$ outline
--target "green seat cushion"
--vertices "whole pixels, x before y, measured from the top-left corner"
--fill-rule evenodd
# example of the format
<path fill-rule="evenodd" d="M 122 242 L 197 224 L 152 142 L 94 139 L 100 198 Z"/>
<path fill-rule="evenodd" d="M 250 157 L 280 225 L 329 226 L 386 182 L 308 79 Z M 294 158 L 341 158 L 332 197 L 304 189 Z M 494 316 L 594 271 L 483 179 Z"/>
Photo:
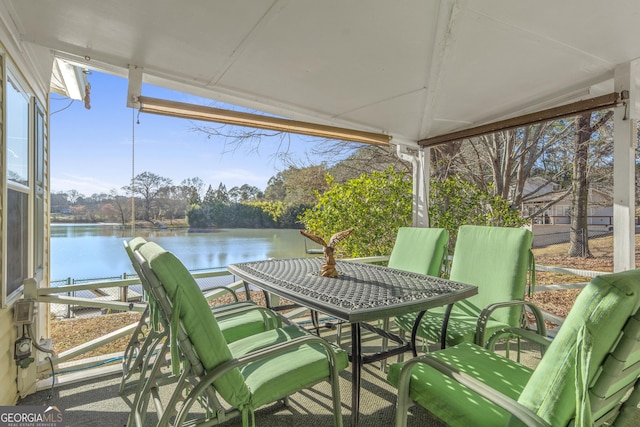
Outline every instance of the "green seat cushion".
<path fill-rule="evenodd" d="M 427 365 L 419 363 L 412 369 L 410 385 L 410 398 L 451 426 L 467 427 L 472 425 L 481 426 L 495 426 L 506 425 L 511 416 L 505 411 Z M 473 377 L 508 396 L 514 400 L 518 398 L 532 374 L 532 370 L 508 359 L 499 356 L 483 348 L 470 343 L 463 343 L 443 350 L 434 352 L 430 355 Z M 404 363 L 398 363 L 390 366 L 387 378 L 394 386 L 398 385 L 399 374 Z"/>
<path fill-rule="evenodd" d="M 636 311 L 640 302 L 640 270 L 633 270 L 596 277 L 579 295 L 564 323 L 549 347 L 518 401 L 533 410 L 552 425 L 567 425 L 576 413 L 576 350 L 586 343 L 578 338 L 584 335 L 584 327 L 593 344 L 591 358 L 589 365 L 588 377 L 577 382 L 581 384 L 590 383 L 613 344 L 617 341 L 623 326 L 630 315 Z"/>
<path fill-rule="evenodd" d="M 476 330 L 477 315 L 467 315 L 460 313 L 452 312 L 449 321 L 447 329 L 447 345 L 454 345 L 464 342 L 474 342 Z M 442 310 L 438 310 L 433 312 L 430 310 L 425 313 L 418 328 L 417 336 L 436 342 L 440 342 L 441 327 L 444 315 Z M 395 323 L 400 329 L 411 331 L 415 321 L 416 313 L 409 313 L 395 318 Z M 486 337 L 490 336 L 494 331 L 510 326 L 504 323 L 489 319 L 486 325 Z"/>
<path fill-rule="evenodd" d="M 447 230 L 438 228 L 401 227 L 398 231 L 395 243 L 388 262 L 389 267 L 415 273 L 439 276 L 447 247 L 449 235 Z"/>
<path fill-rule="evenodd" d="M 233 342 L 243 338 L 251 336 L 272 328 L 282 325 L 275 316 L 269 316 L 266 310 L 258 307 L 225 315 L 222 313 L 219 314 L 213 311 L 221 331 L 227 343 Z"/>
<path fill-rule="evenodd" d="M 250 353 L 273 345 L 282 343 L 307 335 L 305 331 L 296 326 L 290 325 L 282 328 L 273 329 L 256 334 L 252 336 L 229 343 L 228 347 L 231 353 L 235 357 L 239 357 Z"/>
<path fill-rule="evenodd" d="M 330 370 L 325 347 L 319 344 L 306 344 L 294 350 L 248 364 L 240 369 L 252 394 L 251 407 L 256 408 L 284 397 L 310 385 L 330 377 Z M 348 357 L 346 351 L 334 347 L 333 351 L 336 355 L 336 364 L 339 371 L 345 369 L 348 364 Z"/>
<path fill-rule="evenodd" d="M 147 261 L 163 285 L 175 308 L 179 300 L 180 318 L 188 336 L 194 347 L 198 357 L 206 371 L 212 370 L 233 357 L 228 347 L 221 331 L 204 296 L 190 273 L 182 263 L 173 254 L 162 249 L 159 245 L 152 243 L 147 243 L 140 248 L 140 252 Z M 242 375 L 238 369 L 234 369 L 222 376 L 214 382 L 215 388 L 226 401 L 239 408 L 244 408 L 250 402 L 250 393 L 244 383 Z"/>
<path fill-rule="evenodd" d="M 247 385 L 251 392 L 251 407 L 256 408 L 279 399 L 319 381 L 329 378 L 330 370 L 325 347 L 315 344 L 306 344 L 290 350 L 283 354 L 272 356 L 246 365 L 240 368 Z M 229 348 L 234 357 L 239 357 L 275 345 L 284 343 L 309 334 L 296 326 L 286 326 L 271 330 L 230 343 Z M 334 347 L 333 351 L 336 356 L 336 362 L 338 370 L 346 368 L 348 364 L 348 357 L 346 351 Z"/>

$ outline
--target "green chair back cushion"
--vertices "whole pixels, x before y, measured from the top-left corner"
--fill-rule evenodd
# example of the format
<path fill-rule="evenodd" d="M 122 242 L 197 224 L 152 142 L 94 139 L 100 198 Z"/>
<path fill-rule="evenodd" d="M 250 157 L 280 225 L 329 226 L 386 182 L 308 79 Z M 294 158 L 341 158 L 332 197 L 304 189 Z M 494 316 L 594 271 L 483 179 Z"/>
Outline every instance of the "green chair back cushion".
<path fill-rule="evenodd" d="M 477 317 L 482 309 L 492 303 L 523 299 L 527 282 L 529 268 L 532 262 L 531 248 L 533 235 L 529 230 L 517 228 L 463 225 L 459 228 L 450 275 L 451 280 L 478 286 L 478 294 L 463 301 L 455 303 L 452 311 L 465 315 Z M 491 317 L 495 320 L 516 327 L 520 324 L 521 307 L 497 310 Z"/>
<path fill-rule="evenodd" d="M 148 262 L 155 274 L 162 284 L 175 307 L 178 293 L 182 294 L 179 299 L 180 318 L 187 334 L 205 370 L 209 371 L 232 359 L 232 354 L 204 296 L 190 273 L 179 259 L 156 244 L 151 242 L 146 244 L 140 248 L 140 252 Z M 250 400 L 250 393 L 245 384 L 243 376 L 238 369 L 233 369 L 214 382 L 215 388 L 225 400 L 236 407 L 243 408 Z"/>
<path fill-rule="evenodd" d="M 640 269 L 596 277 L 580 294 L 565 321 L 523 391 L 518 401 L 536 412 L 553 426 L 566 426 L 576 413 L 576 402 L 594 377 L 608 352 L 619 337 L 622 329 L 628 318 L 637 310 L 640 303 Z M 590 359 L 579 372 L 586 372 L 586 375 L 576 375 L 576 363 L 583 360 L 590 351 Z"/>
<path fill-rule="evenodd" d="M 132 252 L 127 251 L 128 254 L 132 260 L 133 262 L 133 252 L 134 252 L 147 242 L 144 238 L 140 237 L 135 237 L 129 241 L 127 245 L 128 249 Z"/>
<path fill-rule="evenodd" d="M 252 309 L 235 314 L 224 316 L 219 316 L 214 311 L 214 316 L 225 339 L 228 344 L 243 338 L 250 337 L 262 332 L 271 327 L 281 327 L 281 322 L 276 318 L 267 315 L 266 310 L 258 309 Z"/>
<path fill-rule="evenodd" d="M 142 283 L 143 287 L 146 288 L 146 284 L 143 280 L 141 273 L 139 270 L 139 266 L 134 257 L 134 252 L 140 249 L 143 245 L 147 243 L 145 239 L 141 237 L 136 237 L 127 242 L 124 243 L 125 250 L 132 264 Z M 148 289 L 144 290 L 148 292 Z"/>
<path fill-rule="evenodd" d="M 401 227 L 398 231 L 395 243 L 388 262 L 389 267 L 406 271 L 434 276 L 440 276 L 441 269 L 448 243 L 449 235 L 447 230 L 438 228 Z"/>

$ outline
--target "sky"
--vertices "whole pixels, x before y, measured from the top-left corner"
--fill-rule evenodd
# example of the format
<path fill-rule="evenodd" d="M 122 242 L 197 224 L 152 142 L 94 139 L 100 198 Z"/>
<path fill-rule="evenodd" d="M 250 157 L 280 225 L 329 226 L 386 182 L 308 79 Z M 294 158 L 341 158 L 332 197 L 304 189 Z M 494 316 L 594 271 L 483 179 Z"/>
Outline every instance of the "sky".
<path fill-rule="evenodd" d="M 87 77 L 91 87 L 91 109 L 85 109 L 83 102 L 70 100 L 56 94 L 51 94 L 50 150 L 51 192 L 76 190 L 85 196 L 109 192 L 114 189 L 124 195 L 122 187 L 130 184 L 133 170 L 135 175 L 148 172 L 170 179 L 177 185 L 187 178 L 199 177 L 204 183 L 206 189 L 210 184 L 216 189 L 221 182 L 228 188 L 248 184 L 264 190 L 269 179 L 288 166 L 274 157 L 283 144 L 278 138 L 261 140 L 258 147 L 232 149 L 223 137 L 211 138 L 194 130 L 196 123 L 189 120 L 143 113 L 126 107 L 127 79 L 94 72 Z M 144 84 L 141 93 L 146 96 L 225 108 L 213 101 Z M 321 162 L 311 157 L 309 150 L 314 142 L 291 134 L 290 146 L 296 160 L 305 164 Z M 198 122 L 205 126 L 217 126 L 213 123 Z"/>

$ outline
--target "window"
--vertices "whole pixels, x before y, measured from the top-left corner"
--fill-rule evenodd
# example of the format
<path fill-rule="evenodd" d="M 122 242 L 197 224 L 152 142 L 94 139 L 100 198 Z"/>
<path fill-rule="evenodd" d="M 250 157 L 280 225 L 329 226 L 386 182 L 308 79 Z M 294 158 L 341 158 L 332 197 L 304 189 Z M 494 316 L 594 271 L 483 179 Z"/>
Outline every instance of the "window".
<path fill-rule="evenodd" d="M 44 160 L 45 152 L 45 114 L 40 103 L 36 101 L 33 103 L 34 121 L 34 184 L 33 188 L 34 194 L 34 273 L 37 277 L 44 270 L 45 215 L 45 173 L 44 168 L 45 164 Z"/>
<path fill-rule="evenodd" d="M 28 277 L 29 217 L 29 98 L 11 73 L 7 71 L 6 92 L 6 128 L 7 188 L 7 218 L 6 239 L 7 243 L 6 260 L 6 287 L 4 296 L 9 300 L 16 296 L 21 291 L 23 282 Z"/>
<path fill-rule="evenodd" d="M 28 276 L 28 194 L 16 190 L 8 189 L 8 205 L 7 214 L 8 218 L 7 229 L 7 282 L 6 295 L 8 299 L 15 296 L 21 289 L 23 282 Z"/>
<path fill-rule="evenodd" d="M 6 96 L 7 108 L 6 115 L 7 121 L 6 125 L 7 163 L 7 178 L 10 184 L 18 184 L 28 186 L 29 180 L 29 99 L 12 76 L 8 74 L 6 89 Z"/>
<path fill-rule="evenodd" d="M 6 119 L 3 130 L 6 164 L 6 172 L 4 177 L 5 197 L 3 203 L 6 208 L 3 214 L 6 226 L 3 230 L 5 238 L 3 244 L 4 286 L 0 296 L 3 307 L 19 297 L 22 291 L 24 279 L 35 277 L 38 270 L 44 268 L 44 234 L 45 230 L 44 217 L 45 202 L 44 185 L 45 175 L 44 166 L 46 126 L 44 110 L 31 94 L 10 65 L 1 63 L 4 58 L 0 55 L 0 66 L 5 78 L 3 84 L 4 101 L 2 105 Z"/>

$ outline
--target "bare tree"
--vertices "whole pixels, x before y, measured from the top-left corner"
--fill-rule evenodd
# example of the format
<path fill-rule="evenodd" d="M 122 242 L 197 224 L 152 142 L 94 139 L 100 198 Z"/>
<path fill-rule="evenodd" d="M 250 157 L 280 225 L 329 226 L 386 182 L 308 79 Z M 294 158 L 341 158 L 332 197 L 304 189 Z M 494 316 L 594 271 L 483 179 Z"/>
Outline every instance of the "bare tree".
<path fill-rule="evenodd" d="M 204 187 L 204 182 L 198 176 L 193 178 L 188 178 L 183 180 L 177 190 L 180 194 L 180 197 L 186 200 L 189 205 L 200 204 L 202 199 L 202 191 Z"/>
<path fill-rule="evenodd" d="M 491 175 L 490 181 L 494 186 L 494 194 L 511 201 L 512 206 L 520 206 L 527 195 L 525 191 L 525 183 L 532 175 L 534 169 L 542 155 L 556 145 L 564 142 L 572 130 L 572 126 L 562 121 L 554 121 L 484 136 L 470 142 L 480 159 L 484 153 L 487 158 L 487 165 Z M 549 176 L 547 173 L 547 183 L 555 179 L 556 174 Z"/>
<path fill-rule="evenodd" d="M 84 198 L 84 196 L 76 190 L 74 189 L 73 189 L 67 192 L 69 202 L 73 205 L 81 198 Z"/>
<path fill-rule="evenodd" d="M 131 199 L 125 196 L 119 195 L 116 189 L 110 190 L 111 202 L 115 209 L 117 210 L 119 219 L 122 225 L 126 225 L 128 218 L 130 218 L 131 208 Z"/>
<path fill-rule="evenodd" d="M 573 179 L 572 183 L 573 193 L 570 235 L 570 246 L 568 256 L 589 258 L 593 256 L 590 251 L 588 240 L 588 205 L 589 187 L 588 172 L 590 145 L 593 134 L 605 125 L 614 114 L 611 110 L 602 115 L 591 125 L 592 113 L 586 113 L 575 117 L 576 127 L 574 145 Z"/>
<path fill-rule="evenodd" d="M 133 193 L 141 196 L 144 204 L 144 219 L 150 221 L 154 216 L 153 210 L 159 198 L 165 194 L 167 190 L 172 184 L 172 180 L 155 174 L 150 172 L 143 172 L 143 173 L 136 175 L 133 180 Z M 126 186 L 121 188 L 130 193 L 132 192 L 132 186 Z"/>
<path fill-rule="evenodd" d="M 432 163 L 435 178 L 441 181 L 452 175 L 459 175 L 497 196 L 510 201 L 513 207 L 520 208 L 527 198 L 537 196 L 536 192 L 541 190 L 563 172 L 556 171 L 552 174 L 544 170 L 543 156 L 565 141 L 572 130 L 572 124 L 561 121 L 556 121 L 484 135 L 459 142 L 447 144 L 433 148 Z M 530 194 L 525 194 L 526 182 L 535 173 L 540 176 L 546 177 L 546 181 Z"/>
<path fill-rule="evenodd" d="M 291 149 L 293 142 L 289 133 L 227 125 L 207 126 L 194 122 L 192 130 L 203 134 L 212 139 L 219 139 L 225 142 L 225 152 L 234 152 L 238 150 L 243 150 L 247 152 L 259 152 L 261 146 L 267 142 L 276 144 L 275 151 L 272 155 L 273 160 L 282 166 L 281 173 L 292 169 L 303 170 L 308 167 L 318 166 L 318 159 L 325 164 L 338 183 L 377 170 L 384 170 L 391 164 L 400 169 L 410 169 L 412 165 L 399 159 L 395 153 L 395 146 L 382 147 L 332 139 L 307 136 L 298 136 L 294 141 L 301 141 L 308 146 L 306 157 L 296 157 Z"/>

